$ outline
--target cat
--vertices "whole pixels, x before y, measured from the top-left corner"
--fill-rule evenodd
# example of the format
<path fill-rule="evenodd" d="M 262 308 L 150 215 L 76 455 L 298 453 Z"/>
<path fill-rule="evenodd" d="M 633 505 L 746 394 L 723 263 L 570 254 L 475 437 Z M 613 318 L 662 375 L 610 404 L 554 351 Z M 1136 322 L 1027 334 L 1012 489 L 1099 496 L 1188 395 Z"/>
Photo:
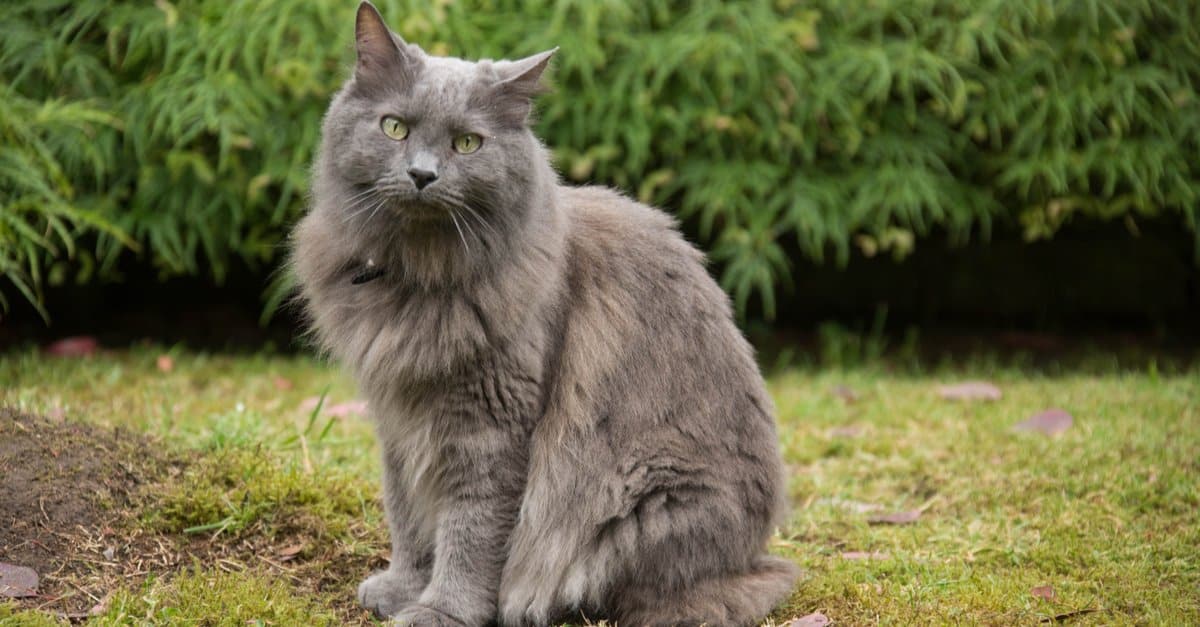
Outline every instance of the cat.
<path fill-rule="evenodd" d="M 533 101 L 555 49 L 514 61 L 470 61 L 430 55 L 391 32 L 371 3 L 363 2 L 356 13 L 356 67 L 328 109 L 314 166 L 310 209 L 293 231 L 291 261 L 311 330 L 321 348 L 352 371 L 368 402 L 382 451 L 384 503 L 392 544 L 390 566 L 361 583 L 357 598 L 368 609 L 407 625 L 542 625 L 571 616 L 615 620 L 621 625 L 741 625 L 757 623 L 792 590 L 797 569 L 785 559 L 765 554 L 765 544 L 784 511 L 784 479 L 771 403 L 749 345 L 732 320 L 730 301 L 706 272 L 702 253 L 684 240 L 670 216 L 606 188 L 561 186 L 546 150 L 530 129 Z"/>

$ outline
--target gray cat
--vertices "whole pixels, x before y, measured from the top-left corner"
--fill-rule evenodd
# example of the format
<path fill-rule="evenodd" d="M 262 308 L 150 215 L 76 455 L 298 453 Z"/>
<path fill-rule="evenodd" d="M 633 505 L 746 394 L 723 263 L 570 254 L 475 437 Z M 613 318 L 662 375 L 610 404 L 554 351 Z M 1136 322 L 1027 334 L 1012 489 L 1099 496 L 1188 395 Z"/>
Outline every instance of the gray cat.
<path fill-rule="evenodd" d="M 383 454 L 384 501 L 393 545 L 390 568 L 363 581 L 357 595 L 364 606 L 408 625 L 538 625 L 580 614 L 630 625 L 742 625 L 757 622 L 789 593 L 796 575 L 793 564 L 765 553 L 765 544 L 782 512 L 783 482 L 771 404 L 749 346 L 732 322 L 728 299 L 707 274 L 701 253 L 681 238 L 671 217 L 605 188 L 560 186 L 545 149 L 529 129 L 531 103 L 554 50 L 516 61 L 464 60 L 431 56 L 390 32 L 373 6 L 364 1 L 356 16 L 357 66 L 327 111 L 312 190 L 312 208 L 295 230 L 292 262 L 320 346 L 353 371 L 370 404 Z"/>

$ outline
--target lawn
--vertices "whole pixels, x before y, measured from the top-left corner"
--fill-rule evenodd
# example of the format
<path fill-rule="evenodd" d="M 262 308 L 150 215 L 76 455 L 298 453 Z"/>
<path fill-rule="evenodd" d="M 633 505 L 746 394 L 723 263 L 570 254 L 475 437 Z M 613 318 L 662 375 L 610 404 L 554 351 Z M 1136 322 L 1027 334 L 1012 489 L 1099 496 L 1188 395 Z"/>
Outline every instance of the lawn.
<path fill-rule="evenodd" d="M 781 445 L 790 473 L 792 512 L 770 548 L 800 563 L 806 574 L 791 599 L 769 619 L 776 624 L 817 611 L 838 624 L 1031 624 L 1058 620 L 1076 624 L 1200 624 L 1200 369 L 1111 357 L 1070 368 L 994 358 L 896 366 L 875 359 L 853 367 L 803 365 L 773 368 L 768 381 L 778 407 Z M 0 403 L 18 411 L 0 415 L 0 438 L 56 434 L 38 446 L 60 461 L 81 450 L 128 457 L 118 466 L 130 479 L 98 489 L 99 508 L 73 528 L 37 511 L 22 513 L 45 538 L 63 540 L 46 561 L 39 596 L 0 604 L 0 624 L 51 624 L 71 618 L 111 625 L 145 621 L 186 624 L 305 624 L 370 622 L 353 602 L 353 587 L 369 570 L 385 564 L 386 540 L 376 499 L 379 473 L 370 426 L 356 412 L 353 384 L 334 368 L 304 356 L 203 354 L 153 345 L 77 358 L 56 358 L 31 350 L 0 355 Z M 938 386 L 974 380 L 990 381 L 1002 394 L 995 400 L 947 400 Z M 1014 429 L 1027 418 L 1054 407 L 1070 413 L 1074 422 L 1057 435 Z M 0 501 L 15 465 L 0 452 Z"/>

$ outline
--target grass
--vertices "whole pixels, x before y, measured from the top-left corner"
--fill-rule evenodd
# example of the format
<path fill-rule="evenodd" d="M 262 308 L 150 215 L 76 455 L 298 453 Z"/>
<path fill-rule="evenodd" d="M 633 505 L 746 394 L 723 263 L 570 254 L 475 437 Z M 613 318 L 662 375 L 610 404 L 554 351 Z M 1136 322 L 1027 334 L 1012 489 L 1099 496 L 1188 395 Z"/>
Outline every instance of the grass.
<path fill-rule="evenodd" d="M 1029 366 L 1027 361 L 989 358 L 892 371 L 876 359 L 850 367 L 791 367 L 771 374 L 769 384 L 778 406 L 781 444 L 790 470 L 791 516 L 771 547 L 807 570 L 804 580 L 773 621 L 818 611 L 841 624 L 1028 624 L 1063 616 L 1073 624 L 1200 624 L 1200 370 L 1106 357 L 1077 368 Z M 273 555 L 285 544 L 304 547 L 283 572 L 259 561 L 227 573 L 217 565 L 200 563 L 116 591 L 95 621 L 104 625 L 137 622 L 243 624 L 257 620 L 277 624 L 341 622 L 348 614 L 330 609 L 352 603 L 353 586 L 387 549 L 377 504 L 378 468 L 370 426 L 363 419 L 315 413 L 304 401 L 326 394 L 327 407 L 352 399 L 353 385 L 333 368 L 305 357 L 212 355 L 148 346 L 81 359 L 54 359 L 29 351 L 0 355 L 1 401 L 28 410 L 147 432 L 193 461 L 155 491 L 139 525 L 220 546 L 228 558 L 243 550 Z M 985 378 L 1000 387 L 1004 396 L 995 402 L 951 402 L 937 396 L 938 383 Z M 1074 415 L 1074 425 L 1058 436 L 1013 431 L 1013 425 L 1046 408 L 1062 408 Z M 52 616 L 0 605 L 0 623 L 41 624 Z M 871 525 L 871 514 L 919 510 L 919 520 L 906 525 Z M 169 373 L 155 366 L 163 354 L 173 357 Z M 1044 585 L 1053 590 L 1048 600 L 1031 592 Z"/>

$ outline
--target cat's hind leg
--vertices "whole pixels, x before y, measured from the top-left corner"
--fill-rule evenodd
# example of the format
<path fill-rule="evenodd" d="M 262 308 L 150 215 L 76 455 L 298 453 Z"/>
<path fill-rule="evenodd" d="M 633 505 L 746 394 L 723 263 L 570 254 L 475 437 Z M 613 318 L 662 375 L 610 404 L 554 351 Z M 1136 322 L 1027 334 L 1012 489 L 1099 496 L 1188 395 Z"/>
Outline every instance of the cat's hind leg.
<path fill-rule="evenodd" d="M 790 593 L 798 572 L 796 566 L 782 558 L 765 555 L 755 558 L 746 572 L 719 576 L 699 581 L 686 588 L 677 590 L 664 589 L 651 585 L 633 585 L 613 591 L 610 611 L 614 616 L 618 625 L 634 627 L 701 626 L 740 626 L 756 624 Z"/>

